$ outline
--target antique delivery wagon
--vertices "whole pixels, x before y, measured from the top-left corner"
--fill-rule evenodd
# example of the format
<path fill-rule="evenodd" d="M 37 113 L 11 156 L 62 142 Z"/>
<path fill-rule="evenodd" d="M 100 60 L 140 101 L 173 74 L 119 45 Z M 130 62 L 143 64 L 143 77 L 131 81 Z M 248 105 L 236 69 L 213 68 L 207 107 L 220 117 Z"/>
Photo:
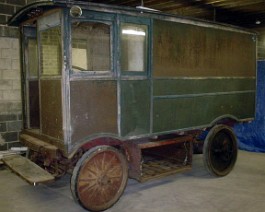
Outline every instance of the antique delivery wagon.
<path fill-rule="evenodd" d="M 256 65 L 256 34 L 239 28 L 203 21 L 136 9 L 88 3 L 87 1 L 53 0 L 29 4 L 16 13 L 10 20 L 9 25 L 20 26 L 21 36 L 22 82 L 24 128 L 20 135 L 21 142 L 29 148 L 29 159 L 22 159 L 17 156 L 6 158 L 4 162 L 33 184 L 49 181 L 66 173 L 71 173 L 71 188 L 73 196 L 84 208 L 94 211 L 104 210 L 112 206 L 122 194 L 127 182 L 128 177 L 143 182 L 148 180 L 191 169 L 193 148 L 203 143 L 204 162 L 209 172 L 216 176 L 225 176 L 233 169 L 237 156 L 237 141 L 232 129 L 234 124 L 253 119 L 255 113 Z M 34 163 L 40 165 L 35 167 L 39 171 L 32 171 Z M 23 160 L 24 166 L 16 166 Z"/>

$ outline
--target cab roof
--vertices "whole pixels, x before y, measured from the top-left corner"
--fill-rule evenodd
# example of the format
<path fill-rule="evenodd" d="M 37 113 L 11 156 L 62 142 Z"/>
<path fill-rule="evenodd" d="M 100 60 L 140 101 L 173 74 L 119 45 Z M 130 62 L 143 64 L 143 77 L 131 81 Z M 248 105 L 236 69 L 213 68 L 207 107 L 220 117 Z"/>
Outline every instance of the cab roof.
<path fill-rule="evenodd" d="M 142 10 L 130 7 L 113 6 L 113 5 L 100 4 L 88 2 L 87 0 L 76 0 L 78 1 L 72 0 L 36 0 L 33 2 L 28 4 L 21 9 L 10 18 L 8 22 L 8 25 L 13 26 L 18 26 L 23 22 L 29 19 L 40 16 L 46 11 L 55 8 L 69 8 L 73 6 L 73 5 L 77 5 L 85 9 L 93 8 L 94 9 L 99 8 L 112 11 L 113 12 L 119 12 L 123 11 L 134 12 L 138 12 Z M 146 13 L 150 13 L 151 12 L 145 11 Z"/>
<path fill-rule="evenodd" d="M 36 18 L 42 15 L 46 11 L 56 8 L 70 8 L 74 5 L 80 6 L 83 9 L 91 9 L 91 10 L 115 13 L 122 14 L 126 13 L 130 15 L 145 16 L 151 16 L 160 19 L 174 20 L 175 18 L 179 22 L 191 24 L 204 26 L 205 27 L 209 27 L 218 28 L 231 31 L 238 31 L 249 34 L 257 34 L 251 30 L 235 26 L 204 20 L 194 18 L 179 16 L 171 14 L 160 13 L 159 11 L 152 11 L 146 10 L 139 8 L 126 7 L 122 6 L 117 6 L 102 4 L 88 2 L 87 0 L 76 0 L 78 1 L 72 0 L 36 0 L 33 2 L 28 4 L 22 8 L 9 19 L 8 25 L 13 26 L 18 26 L 25 21 Z"/>

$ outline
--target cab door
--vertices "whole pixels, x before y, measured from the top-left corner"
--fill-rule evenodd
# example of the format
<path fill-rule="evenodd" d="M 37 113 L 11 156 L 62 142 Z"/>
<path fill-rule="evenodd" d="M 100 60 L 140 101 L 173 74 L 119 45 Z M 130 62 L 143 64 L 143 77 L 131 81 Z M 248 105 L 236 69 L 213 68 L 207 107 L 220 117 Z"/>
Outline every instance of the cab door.
<path fill-rule="evenodd" d="M 120 46 L 119 50 L 119 68 L 120 104 L 120 128 L 121 136 L 129 137 L 149 134 L 151 122 L 150 118 L 151 108 L 151 92 L 150 69 L 150 19 L 137 19 L 133 17 L 124 16 L 120 18 L 119 29 L 119 42 Z"/>

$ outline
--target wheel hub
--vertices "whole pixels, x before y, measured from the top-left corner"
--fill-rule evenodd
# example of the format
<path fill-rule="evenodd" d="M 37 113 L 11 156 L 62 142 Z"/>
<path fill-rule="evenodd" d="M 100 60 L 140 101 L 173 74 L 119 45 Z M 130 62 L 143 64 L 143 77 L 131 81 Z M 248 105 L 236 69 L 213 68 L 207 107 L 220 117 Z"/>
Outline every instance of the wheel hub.
<path fill-rule="evenodd" d="M 206 167 L 210 173 L 216 176 L 225 176 L 231 171 L 235 164 L 237 156 L 237 145 L 236 138 L 233 132 L 229 127 L 222 125 L 216 125 L 216 126 L 212 128 L 207 136 L 205 143 L 204 150 L 205 155 L 204 160 Z"/>
<path fill-rule="evenodd" d="M 98 184 L 101 186 L 104 186 L 110 183 L 110 180 L 108 176 L 104 175 L 100 176 L 98 180 Z"/>

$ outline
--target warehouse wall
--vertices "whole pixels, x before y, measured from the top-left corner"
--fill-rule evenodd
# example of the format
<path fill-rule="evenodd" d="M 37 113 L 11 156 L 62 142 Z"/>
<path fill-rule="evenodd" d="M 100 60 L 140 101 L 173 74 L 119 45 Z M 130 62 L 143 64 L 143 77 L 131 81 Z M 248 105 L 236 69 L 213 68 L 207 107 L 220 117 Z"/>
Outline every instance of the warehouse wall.
<path fill-rule="evenodd" d="M 26 4 L 31 3 L 37 0 L 0 0 L 0 150 L 8 149 L 13 146 L 19 146 L 18 138 L 18 134 L 21 129 L 22 125 L 22 114 L 21 94 L 20 71 L 19 46 L 19 36 L 18 29 L 14 27 L 7 27 L 6 24 L 10 17 L 20 9 Z"/>
<path fill-rule="evenodd" d="M 19 50 L 18 32 L 17 28 L 11 27 L 6 27 L 5 25 L 9 18 L 25 4 L 27 0 L 0 0 L 0 150 L 4 150 L 9 148 L 13 146 L 18 146 L 18 133 L 20 130 L 22 125 L 21 116 L 21 96 L 20 73 Z"/>
<path fill-rule="evenodd" d="M 10 146 L 17 142 L 18 138 L 18 133 L 21 128 L 21 104 L 20 73 L 19 50 L 19 42 L 17 38 L 17 30 L 13 28 L 8 28 L 1 26 L 0 28 L 1 32 L 0 43 L 0 132 L 2 143 L 6 145 L 1 145 L 3 149 L 7 148 L 7 144 Z M 3 143 L 3 141 L 8 142 L 8 143 Z"/>
<path fill-rule="evenodd" d="M 16 12 L 24 5 L 25 5 L 26 1 L 27 0 L 0 0 L 0 24 L 5 24 L 12 15 L 12 14 Z"/>

